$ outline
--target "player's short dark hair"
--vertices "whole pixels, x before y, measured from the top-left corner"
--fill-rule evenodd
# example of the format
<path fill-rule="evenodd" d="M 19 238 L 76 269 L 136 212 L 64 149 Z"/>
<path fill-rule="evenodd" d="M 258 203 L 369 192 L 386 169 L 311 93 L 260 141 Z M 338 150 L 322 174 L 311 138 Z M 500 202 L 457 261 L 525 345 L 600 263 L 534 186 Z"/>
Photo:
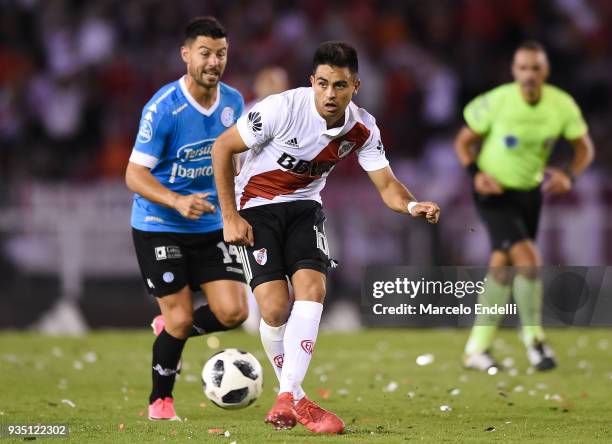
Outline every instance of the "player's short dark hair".
<path fill-rule="evenodd" d="M 347 67 L 352 74 L 358 73 L 358 62 L 357 51 L 351 46 L 346 43 L 337 41 L 329 41 L 321 44 L 316 51 L 313 58 L 313 71 L 314 73 L 319 65 L 327 65 L 339 67 Z"/>
<path fill-rule="evenodd" d="M 529 50 L 534 51 L 541 52 L 545 54 L 547 53 L 545 48 L 543 44 L 536 40 L 525 40 L 527 41 L 523 41 L 517 48 L 516 51 L 523 50 Z"/>
<path fill-rule="evenodd" d="M 195 17 L 186 27 L 184 32 L 185 42 L 188 43 L 196 39 L 200 36 L 209 37 L 213 39 L 227 38 L 227 32 L 225 28 L 215 17 L 209 16 Z"/>

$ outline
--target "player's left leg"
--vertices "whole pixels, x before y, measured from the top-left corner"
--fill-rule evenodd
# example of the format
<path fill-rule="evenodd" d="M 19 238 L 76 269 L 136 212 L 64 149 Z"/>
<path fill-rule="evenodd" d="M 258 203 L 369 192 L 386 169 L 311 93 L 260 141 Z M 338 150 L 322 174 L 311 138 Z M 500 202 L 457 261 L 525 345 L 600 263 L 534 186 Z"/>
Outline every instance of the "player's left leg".
<path fill-rule="evenodd" d="M 193 323 L 188 337 L 199 336 L 219 331 L 224 331 L 232 329 L 240 325 L 248 317 L 248 309 L 246 299 L 246 285 L 238 281 L 228 280 L 219 280 L 206 283 L 200 286 L 202 292 L 206 295 L 208 303 L 199 307 L 193 311 Z M 159 335 L 165 326 L 165 321 L 163 315 L 158 315 L 153 320 L 151 326 L 155 335 Z"/>
<path fill-rule="evenodd" d="M 250 288 L 247 288 L 248 318 L 243 322 L 242 326 L 246 332 L 252 334 L 256 334 L 259 332 L 259 328 L 261 324 L 261 316 L 257 302 L 253 292 Z"/>
<path fill-rule="evenodd" d="M 248 317 L 248 309 L 246 297 L 246 285 L 241 282 L 233 280 L 217 280 L 202 284 L 201 289 L 207 297 L 208 304 L 201 307 L 194 311 L 194 330 L 205 334 L 217 331 L 225 331 L 239 326 Z"/>
<path fill-rule="evenodd" d="M 546 344 L 544 332 L 541 323 L 543 290 L 538 268 L 541 264 L 540 256 L 533 241 L 526 239 L 512 245 L 509 251 L 510 258 L 516 271 L 516 276 L 513 282 L 513 295 L 518 308 L 522 326 L 522 336 L 527 352 L 530 363 L 538 370 L 549 370 L 556 367 L 554 355 L 550 347 Z"/>
<path fill-rule="evenodd" d="M 208 303 L 194 310 L 193 317 L 193 327 L 190 333 L 190 337 L 231 329 L 241 324 L 248 315 L 248 309 L 246 301 L 246 289 L 244 272 L 239 251 L 236 246 L 226 244 L 223 240 L 222 230 L 195 235 L 189 238 L 189 251 L 188 272 L 189 282 L 192 289 L 201 289 L 208 299 Z"/>
<path fill-rule="evenodd" d="M 186 286 L 180 290 L 174 293 L 158 297 L 157 301 L 165 321 L 165 325 L 162 331 L 158 334 L 153 346 L 152 373 L 152 389 L 149 399 L 149 419 L 180 420 L 174 410 L 172 393 L 181 355 L 192 326 L 192 306 L 190 289 Z"/>
<path fill-rule="evenodd" d="M 315 347 L 326 291 L 326 275 L 320 271 L 305 268 L 297 270 L 290 279 L 295 292 L 295 301 L 285 330 L 284 343 L 285 354 L 279 392 L 294 392 L 296 387 L 300 387 L 306 375 Z M 344 429 L 344 423 L 338 416 L 322 408 L 304 395 L 296 404 L 295 408 L 298 415 L 298 421 L 314 433 L 342 433 Z"/>

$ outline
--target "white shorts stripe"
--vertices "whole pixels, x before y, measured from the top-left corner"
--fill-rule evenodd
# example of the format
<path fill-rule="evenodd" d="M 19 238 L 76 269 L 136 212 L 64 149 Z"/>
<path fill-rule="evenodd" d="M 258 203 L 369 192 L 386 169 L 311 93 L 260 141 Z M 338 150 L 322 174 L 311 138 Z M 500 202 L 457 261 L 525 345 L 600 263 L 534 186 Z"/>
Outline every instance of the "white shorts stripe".
<path fill-rule="evenodd" d="M 247 263 L 248 272 L 250 277 L 249 280 L 252 280 L 253 278 L 253 274 L 249 258 L 249 253 L 246 247 L 243 247 L 244 254 L 246 265 Z"/>
<path fill-rule="evenodd" d="M 245 278 L 247 281 L 248 284 L 248 280 L 249 282 L 247 270 L 243 253 L 241 247 L 237 247 L 240 258 L 240 260 L 242 264 L 245 276 Z"/>
<path fill-rule="evenodd" d="M 243 248 L 243 254 L 245 263 L 248 270 L 249 280 L 250 281 L 252 280 L 253 276 L 253 275 L 251 267 L 249 260 L 249 254 L 247 249 L 243 245 L 242 250 Z"/>
<path fill-rule="evenodd" d="M 238 248 L 239 254 L 240 254 L 247 283 L 250 283 L 252 276 L 247 254 L 245 247 L 239 246 Z"/>

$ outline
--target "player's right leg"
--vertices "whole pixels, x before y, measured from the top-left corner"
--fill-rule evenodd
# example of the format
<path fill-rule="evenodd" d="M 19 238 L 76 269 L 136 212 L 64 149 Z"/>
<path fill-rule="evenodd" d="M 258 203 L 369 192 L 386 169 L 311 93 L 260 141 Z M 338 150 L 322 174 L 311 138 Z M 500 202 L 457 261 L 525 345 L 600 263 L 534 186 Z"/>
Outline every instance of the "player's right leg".
<path fill-rule="evenodd" d="M 157 336 L 153 346 L 152 375 L 152 389 L 149 399 L 149 419 L 156 420 L 162 419 L 171 420 L 180 420 L 174 410 L 172 392 L 183 348 L 192 329 L 193 319 L 193 312 L 190 289 L 186 286 L 182 290 L 173 294 L 164 296 L 157 299 L 164 321 L 164 328 Z"/>
<path fill-rule="evenodd" d="M 275 279 L 261 283 L 254 288 L 254 293 L 259 305 L 262 318 L 260 325 L 260 329 L 262 344 L 280 383 L 281 382 L 285 353 L 284 341 L 289 311 L 289 292 L 286 280 Z M 297 423 L 297 415 L 294 405 L 294 389 L 285 391 L 281 389 L 274 404 L 265 417 L 265 422 L 273 425 L 276 429 L 293 428 Z M 303 392 L 299 385 L 296 388 L 303 397 Z"/>
<path fill-rule="evenodd" d="M 175 420 L 179 418 L 174 411 L 172 392 L 182 351 L 192 326 L 192 309 L 191 293 L 187 285 L 186 266 L 180 237 L 173 233 L 146 232 L 133 229 L 133 240 L 143 280 L 149 293 L 156 298 L 161 310 L 165 326 L 156 337 L 153 347 L 152 368 L 152 389 L 149 399 L 149 419 L 166 419 Z"/>

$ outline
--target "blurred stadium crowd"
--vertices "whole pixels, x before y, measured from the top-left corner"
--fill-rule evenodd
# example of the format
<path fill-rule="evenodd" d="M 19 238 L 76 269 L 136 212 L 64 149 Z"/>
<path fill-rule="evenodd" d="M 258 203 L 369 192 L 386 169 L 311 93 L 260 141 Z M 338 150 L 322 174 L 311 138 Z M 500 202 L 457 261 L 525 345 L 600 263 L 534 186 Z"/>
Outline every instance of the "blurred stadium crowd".
<path fill-rule="evenodd" d="M 107 325 L 110 320 L 122 325 L 144 325 L 155 307 L 141 289 L 129 229 L 130 194 L 122 180 L 143 106 L 157 89 L 186 72 L 179 53 L 184 25 L 196 15 L 216 15 L 229 30 L 230 52 L 224 81 L 240 90 L 248 103 L 253 100 L 255 75 L 265 67 L 278 66 L 286 69 L 291 87 L 308 85 L 313 50 L 324 40 L 346 40 L 358 48 L 363 85 L 355 101 L 376 116 L 394 172 L 419 198 L 438 201 L 442 209 L 441 223 L 435 227 L 411 222 L 382 208 L 380 199 L 354 159 L 338 165 L 323 196 L 328 214 L 326 226 L 333 256 L 342 264 L 329 281 L 331 295 L 357 302 L 363 268 L 369 264 L 454 265 L 484 265 L 489 252 L 488 239 L 476 217 L 470 197 L 469 180 L 456 159 L 451 144 L 462 122 L 462 108 L 472 97 L 510 79 L 510 64 L 514 48 L 525 38 L 539 39 L 547 46 L 552 66 L 551 82 L 569 91 L 582 108 L 596 146 L 596 161 L 570 195 L 549 200 L 541 224 L 539 240 L 545 264 L 598 265 L 612 262 L 612 183 L 607 179 L 612 169 L 612 49 L 612 2 L 605 0 L 394 0 L 205 0 L 0 0 L 0 278 L 8 286 L 0 300 L 0 326 L 30 324 L 56 300 L 78 301 L 91 325 Z M 561 145 L 557 162 L 567 161 L 568 148 Z"/>
<path fill-rule="evenodd" d="M 523 38 L 539 38 L 548 48 L 553 68 L 551 82 L 567 89 L 582 106 L 598 149 L 598 166 L 612 167 L 612 155 L 606 145 L 611 138 L 612 52 L 612 3 L 605 0 L 515 0 L 507 2 L 484 0 L 389 1 L 361 0 L 339 1 L 309 0 L 206 1 L 178 0 L 97 0 L 84 2 L 73 0 L 0 0 L 0 175 L 11 180 L 38 178 L 80 180 L 101 177 L 121 177 L 130 152 L 142 106 L 160 86 L 179 77 L 185 70 L 178 51 L 184 26 L 194 15 L 215 14 L 228 28 L 231 46 L 225 81 L 241 90 L 247 101 L 252 97 L 252 81 L 257 70 L 269 65 L 282 65 L 289 73 L 292 86 L 307 85 L 312 52 L 320 41 L 343 38 L 359 48 L 363 88 L 356 101 L 377 117 L 390 158 L 419 158 L 432 139 L 453 133 L 461 122 L 461 108 L 472 96 L 510 79 L 509 64 L 513 49 Z"/>

